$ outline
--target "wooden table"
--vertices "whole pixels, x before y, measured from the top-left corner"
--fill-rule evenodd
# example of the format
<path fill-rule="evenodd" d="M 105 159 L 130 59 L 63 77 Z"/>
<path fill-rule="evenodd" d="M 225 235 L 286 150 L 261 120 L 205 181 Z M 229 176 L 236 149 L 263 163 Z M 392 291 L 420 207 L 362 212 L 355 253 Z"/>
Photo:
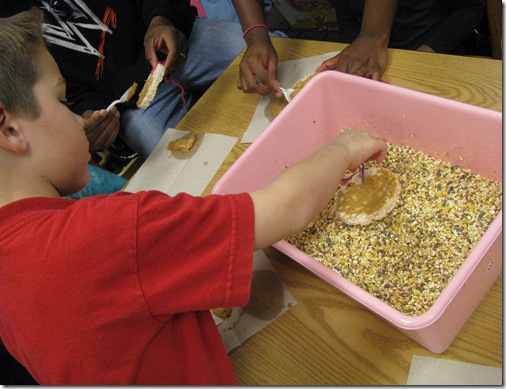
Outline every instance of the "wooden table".
<path fill-rule="evenodd" d="M 229 354 L 239 383 L 247 385 L 276 384 L 284 385 L 323 384 L 356 385 L 383 385 L 406 384 L 411 361 L 413 355 L 429 356 L 502 368 L 502 273 L 446 353 L 434 354 L 382 320 L 277 250 L 270 248 L 265 251 L 298 303 L 282 316 Z M 502 61 L 483 58 L 451 56 L 400 50 L 390 50 L 390 65 L 382 78 L 392 84 L 498 111 L 502 110 Z M 177 126 L 178 129 L 232 135 L 240 139 L 248 126 L 259 99 L 258 95 L 245 94 L 236 88 L 241 54 Z M 282 38 L 273 38 L 280 60 L 284 61 L 338 51 L 345 47 L 341 44 Z M 248 146 L 239 141 L 203 194 L 209 194 L 215 183 Z"/>

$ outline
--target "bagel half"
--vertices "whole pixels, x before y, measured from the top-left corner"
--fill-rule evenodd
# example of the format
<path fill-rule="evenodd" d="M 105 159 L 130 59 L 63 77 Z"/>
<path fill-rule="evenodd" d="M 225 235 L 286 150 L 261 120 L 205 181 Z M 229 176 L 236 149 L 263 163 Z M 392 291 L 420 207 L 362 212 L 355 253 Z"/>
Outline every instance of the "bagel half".
<path fill-rule="evenodd" d="M 386 216 L 395 206 L 401 191 L 401 186 L 397 175 L 385 168 L 379 167 L 372 167 L 364 171 L 365 180 L 362 184 L 362 174 L 355 174 L 346 184 L 341 186 L 336 195 L 335 209 L 340 220 L 349 225 L 367 225 Z"/>
<path fill-rule="evenodd" d="M 303 88 L 316 74 L 317 73 L 312 73 L 303 77 L 295 83 L 292 87 L 294 89 L 290 94 L 291 99 L 293 99 Z"/>
<path fill-rule="evenodd" d="M 272 97 L 271 100 L 267 106 L 266 112 L 266 116 L 267 116 L 269 120 L 273 120 L 289 103 L 283 98 L 277 99 L 279 98 Z M 290 94 L 290 98 L 293 99 L 302 89 L 317 73 L 313 73 L 303 77 L 296 82 L 292 87 L 294 90 Z"/>
<path fill-rule="evenodd" d="M 154 69 L 153 69 L 145 83 L 139 95 L 137 103 L 138 108 L 146 109 L 150 104 L 156 94 L 158 86 L 162 81 L 164 79 L 166 67 L 162 63 L 158 63 Z"/>

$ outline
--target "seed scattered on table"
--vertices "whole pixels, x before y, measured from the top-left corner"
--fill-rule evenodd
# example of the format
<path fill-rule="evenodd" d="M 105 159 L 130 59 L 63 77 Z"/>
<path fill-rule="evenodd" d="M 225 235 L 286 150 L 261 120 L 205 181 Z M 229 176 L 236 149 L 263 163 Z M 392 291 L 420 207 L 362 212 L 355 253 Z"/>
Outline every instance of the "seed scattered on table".
<path fill-rule="evenodd" d="M 502 207 L 502 183 L 489 179 L 407 147 L 389 144 L 389 153 L 381 165 L 397 174 L 400 178 L 402 189 L 397 206 L 383 219 L 366 226 L 351 226 L 341 223 L 335 213 L 334 198 L 326 208 L 304 231 L 288 238 L 288 242 L 355 284 L 406 315 L 415 316 L 422 314 L 430 308 L 488 228 Z"/>

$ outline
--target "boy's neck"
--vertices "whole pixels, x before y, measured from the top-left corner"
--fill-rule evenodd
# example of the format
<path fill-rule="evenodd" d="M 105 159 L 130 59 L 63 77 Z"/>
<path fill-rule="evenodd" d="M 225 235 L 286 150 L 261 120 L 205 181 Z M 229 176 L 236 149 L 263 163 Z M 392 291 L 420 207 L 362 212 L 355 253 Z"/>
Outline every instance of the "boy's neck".
<path fill-rule="evenodd" d="M 2 207 L 16 201 L 34 197 L 60 197 L 54 187 L 48 185 L 46 180 L 28 175 L 20 175 L 16 173 L 4 178 L 0 173 L 0 207 Z"/>

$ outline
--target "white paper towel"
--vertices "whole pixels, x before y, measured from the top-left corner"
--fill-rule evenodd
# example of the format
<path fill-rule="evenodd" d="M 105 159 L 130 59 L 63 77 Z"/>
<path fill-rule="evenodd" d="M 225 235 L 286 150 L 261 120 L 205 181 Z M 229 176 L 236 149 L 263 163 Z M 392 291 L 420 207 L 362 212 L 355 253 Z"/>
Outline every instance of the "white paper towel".
<path fill-rule="evenodd" d="M 312 57 L 282 62 L 278 65 L 278 78 L 282 87 L 291 88 L 297 81 L 306 76 L 313 73 L 322 62 L 333 57 L 339 53 L 339 51 Z M 271 122 L 270 118 L 265 112 L 268 105 L 273 96 L 262 96 L 258 104 L 251 121 L 247 129 L 242 138 L 241 143 L 250 143 L 255 141 Z"/>
<path fill-rule="evenodd" d="M 500 368 L 474 364 L 461 362 L 439 358 L 426 357 L 414 355 L 412 361 L 407 383 L 407 385 L 502 385 L 502 369 Z"/>
<path fill-rule="evenodd" d="M 169 142 L 180 138 L 190 132 L 169 128 L 151 154 L 130 180 L 124 190 L 130 192 L 137 192 L 143 190 L 158 190 L 172 196 L 178 193 L 183 192 L 196 196 L 200 196 L 216 173 L 236 143 L 238 138 L 217 134 L 198 134 L 199 139 L 192 150 L 186 155 L 178 153 L 176 157 L 168 147 Z"/>

